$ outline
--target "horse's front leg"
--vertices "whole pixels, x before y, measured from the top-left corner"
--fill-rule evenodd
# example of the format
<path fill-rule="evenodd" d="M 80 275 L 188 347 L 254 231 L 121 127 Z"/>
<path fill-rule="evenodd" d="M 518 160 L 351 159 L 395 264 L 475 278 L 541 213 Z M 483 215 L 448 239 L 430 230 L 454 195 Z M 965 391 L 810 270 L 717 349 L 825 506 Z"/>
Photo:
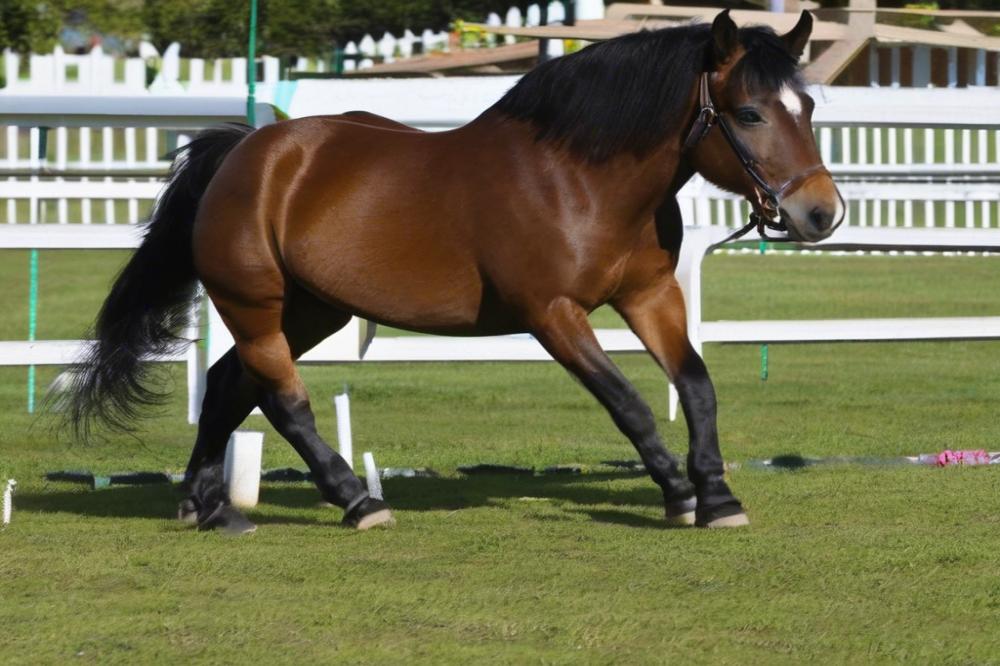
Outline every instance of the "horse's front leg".
<path fill-rule="evenodd" d="M 688 476 L 695 485 L 697 498 L 696 525 L 711 527 L 728 527 L 749 524 L 739 501 L 733 494 L 724 479 L 724 466 L 718 440 L 715 391 L 704 362 L 689 342 L 683 293 L 671 272 L 660 272 L 659 276 L 642 287 L 618 297 L 613 304 L 677 388 L 689 431 Z"/>
<path fill-rule="evenodd" d="M 548 352 L 586 387 L 607 410 L 620 430 L 633 444 L 654 481 L 662 488 L 668 513 L 681 514 L 694 510 L 694 487 L 681 472 L 678 460 L 667 451 L 658 435 L 652 411 L 601 348 L 588 321 L 586 311 L 570 299 L 556 299 L 531 318 L 531 329 Z"/>

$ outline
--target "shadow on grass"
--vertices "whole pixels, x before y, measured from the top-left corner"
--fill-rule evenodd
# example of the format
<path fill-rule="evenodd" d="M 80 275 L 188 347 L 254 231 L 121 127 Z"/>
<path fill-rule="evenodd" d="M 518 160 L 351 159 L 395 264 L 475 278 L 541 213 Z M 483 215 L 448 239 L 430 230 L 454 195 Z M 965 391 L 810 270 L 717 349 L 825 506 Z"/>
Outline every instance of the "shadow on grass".
<path fill-rule="evenodd" d="M 572 476 L 519 476 L 489 475 L 449 478 L 402 478 L 383 481 L 385 494 L 394 509 L 405 511 L 445 511 L 490 506 L 501 500 L 524 497 L 539 497 L 584 507 L 602 504 L 623 505 L 662 506 L 662 496 L 652 482 L 630 473 L 607 473 Z M 100 517 L 143 518 L 161 519 L 175 515 L 181 495 L 177 487 L 165 485 L 113 487 L 92 491 L 82 488 L 19 494 L 17 500 L 19 509 L 46 513 L 57 512 Z M 260 501 L 264 509 L 316 509 L 321 498 L 314 486 L 304 483 L 267 483 L 261 486 Z M 315 518 L 283 512 L 272 513 L 252 511 L 254 521 L 260 524 L 326 524 L 330 522 L 329 513 L 317 513 Z M 612 511 L 586 511 L 597 521 L 618 523 L 631 525 L 646 525 L 646 519 Z M 609 487 L 609 483 L 632 478 L 644 481 L 631 487 Z"/>
<path fill-rule="evenodd" d="M 605 510 L 579 510 L 575 512 L 587 515 L 595 522 L 631 527 L 636 527 L 658 529 L 688 529 L 685 527 L 670 525 L 660 516 L 653 518 L 643 515 L 621 511 Z"/>

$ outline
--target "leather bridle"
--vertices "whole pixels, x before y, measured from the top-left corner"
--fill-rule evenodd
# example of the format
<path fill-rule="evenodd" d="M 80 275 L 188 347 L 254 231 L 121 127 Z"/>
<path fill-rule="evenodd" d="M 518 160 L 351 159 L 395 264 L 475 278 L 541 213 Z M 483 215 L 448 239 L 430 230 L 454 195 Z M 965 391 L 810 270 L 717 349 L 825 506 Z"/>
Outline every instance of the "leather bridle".
<path fill-rule="evenodd" d="M 816 176 L 825 175 L 832 178 L 826 167 L 821 163 L 813 165 L 775 188 L 771 186 L 759 171 L 757 160 L 735 134 L 723 113 L 717 110 L 712 98 L 709 86 L 709 72 L 703 72 L 700 78 L 699 89 L 699 112 L 684 142 L 684 151 L 692 149 L 707 135 L 715 124 L 720 127 L 727 142 L 740 161 L 743 168 L 753 181 L 753 199 L 749 199 L 753 210 L 746 225 L 722 242 L 738 239 L 755 227 L 762 238 L 773 241 L 788 241 L 788 237 L 774 237 L 766 235 L 766 229 L 788 233 L 788 226 L 781 217 L 780 205 L 783 198 L 792 194 Z M 837 195 L 840 199 L 842 214 L 835 224 L 834 229 L 843 221 L 846 210 L 842 196 L 837 189 Z"/>

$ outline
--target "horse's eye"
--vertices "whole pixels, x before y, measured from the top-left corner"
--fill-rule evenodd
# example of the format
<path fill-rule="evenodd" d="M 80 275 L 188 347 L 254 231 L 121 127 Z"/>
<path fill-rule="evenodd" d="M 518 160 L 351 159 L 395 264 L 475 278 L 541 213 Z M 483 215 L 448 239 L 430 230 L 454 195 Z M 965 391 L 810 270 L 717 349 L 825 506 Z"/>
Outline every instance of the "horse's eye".
<path fill-rule="evenodd" d="M 746 125 L 754 125 L 763 123 L 765 121 L 760 114 L 755 110 L 751 108 L 744 108 L 738 110 L 735 115 L 739 123 Z"/>

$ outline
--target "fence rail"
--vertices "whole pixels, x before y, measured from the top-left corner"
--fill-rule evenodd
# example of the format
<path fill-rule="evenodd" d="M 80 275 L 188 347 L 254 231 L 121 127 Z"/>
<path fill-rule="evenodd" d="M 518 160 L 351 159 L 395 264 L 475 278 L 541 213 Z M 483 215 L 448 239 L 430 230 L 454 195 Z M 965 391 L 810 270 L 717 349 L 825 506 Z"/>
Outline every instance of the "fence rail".
<path fill-rule="evenodd" d="M 134 99 L 24 98 L 0 111 L 0 123 L 13 127 L 16 141 L 8 141 L 5 168 L 41 169 L 48 164 L 45 135 L 55 131 L 55 168 L 95 168 L 92 180 L 38 174 L 25 181 L 10 176 L 0 182 L 0 198 L 7 198 L 8 222 L 20 221 L 17 202 L 29 201 L 28 224 L 0 225 L 0 248 L 135 247 L 135 226 L 123 224 L 69 224 L 71 202 L 126 201 L 129 222 L 138 220 L 139 203 L 153 200 L 161 183 L 148 180 L 112 181 L 114 160 L 71 159 L 69 129 L 90 128 L 90 134 L 122 131 L 126 141 L 124 167 L 154 166 L 152 159 L 143 164 L 139 156 L 158 157 L 156 151 L 140 150 L 137 141 L 152 129 L 185 132 L 221 121 L 242 119 L 243 102 L 233 99 L 145 98 Z M 901 154 L 930 155 L 928 164 L 957 180 L 967 179 L 969 167 L 978 166 L 978 177 L 988 177 L 1000 144 L 1000 91 L 977 89 L 915 92 L 898 89 L 831 89 L 813 90 L 817 103 L 815 121 L 823 157 L 844 176 L 866 177 L 873 166 L 886 163 L 905 172 L 906 162 L 874 162 L 870 141 L 876 130 L 906 143 Z M 1000 190 L 994 183 L 961 182 L 918 184 L 904 182 L 872 183 L 863 181 L 843 183 L 851 207 L 849 224 L 858 226 L 997 227 Z M 509 87 L 513 79 L 448 81 L 448 89 L 434 87 L 438 82 L 422 81 L 423 95 L 415 98 L 405 95 L 407 81 L 365 82 L 309 82 L 299 112 L 314 104 L 333 112 L 330 102 L 372 108 L 420 126 L 451 127 L 468 121 Z M 540 354 L 531 338 L 473 341 L 378 339 L 371 343 L 369 358 L 382 360 L 431 359 L 535 358 Z M 743 221 L 747 204 L 696 179 L 681 194 L 686 223 L 711 228 Z M 0 342 L 0 364 L 59 363 L 82 342 L 28 340 Z M 349 327 L 305 357 L 305 361 L 359 360 L 367 333 L 355 319 Z M 194 344 L 184 356 L 188 364 L 190 420 L 197 417 L 207 359 Z M 211 309 L 208 318 L 209 358 L 231 344 Z M 638 351 L 635 341 L 622 331 L 601 331 L 598 338 L 613 351 Z M 55 203 L 57 225 L 43 224 L 45 203 Z M 259 122 L 274 119 L 267 107 L 258 111 Z M 984 131 L 986 150 L 973 149 L 972 136 L 980 146 Z M 189 338 L 203 337 L 200 328 L 188 331 Z M 27 131 L 27 156 L 19 147 Z M 462 97 L 456 106 L 451 96 Z M 86 143 L 81 132 L 78 146 Z M 11 128 L 0 135 L 11 137 Z"/>
<path fill-rule="evenodd" d="M 849 226 L 1000 226 L 996 184 L 1000 179 L 1000 91 L 992 89 L 932 90 L 844 88 L 816 88 L 811 91 L 818 104 L 813 118 L 822 158 L 842 184 L 850 200 Z M 232 99 L 118 98 L 99 103 L 136 110 L 130 127 L 100 127 L 93 100 L 23 97 L 10 99 L 0 115 L 0 167 L 0 221 L 10 223 L 134 223 L 142 219 L 162 187 L 158 177 L 168 169 L 163 154 L 186 141 L 192 129 L 223 120 L 202 111 L 227 102 L 231 120 L 241 119 L 242 101 Z M 290 109 L 295 117 L 365 108 L 429 130 L 451 129 L 471 120 L 515 83 L 517 77 L 436 80 L 303 81 Z M 731 226 L 746 218 L 746 203 L 695 178 L 682 192 L 688 223 Z M 38 155 L 45 132 L 50 136 L 45 159 Z M 60 104 L 77 112 L 70 117 L 56 109 Z M 261 107 L 262 117 L 274 117 L 269 108 Z M 33 124 L 52 126 L 47 132 Z"/>
<path fill-rule="evenodd" d="M 67 54 L 58 45 L 51 54 L 20 55 L 9 50 L 4 51 L 5 94 L 139 95 L 148 92 L 173 95 L 188 94 L 199 96 L 244 96 L 248 64 L 245 58 L 202 59 L 181 57 L 182 45 L 174 42 L 161 55 L 150 43 L 140 43 L 140 57 L 117 58 L 105 53 L 99 45 L 86 54 Z M 980 49 L 901 43 L 871 43 L 838 79 L 837 84 L 894 87 L 955 87 L 1000 85 L 1000 53 Z M 417 32 L 407 30 L 399 37 L 386 32 L 379 37 L 367 34 L 357 41 L 348 41 L 340 51 L 332 47 L 330 58 L 295 58 L 290 69 L 299 74 L 327 73 L 339 69 L 348 73 L 366 69 L 377 63 L 390 63 L 437 51 L 446 52 L 456 47 L 488 48 L 516 42 L 514 36 L 462 34 L 427 29 Z M 553 1 L 530 4 L 525 11 L 513 5 L 504 13 L 490 13 L 484 20 L 485 25 L 515 28 L 539 26 L 543 21 L 550 24 L 564 23 L 570 15 L 580 20 L 604 18 L 605 12 L 602 0 Z M 287 76 L 277 58 L 262 55 L 256 63 L 262 98 L 273 95 L 281 80 Z M 549 55 L 562 55 L 564 42 L 553 38 L 548 45 Z M 154 81 L 147 81 L 147 70 L 155 63 L 160 68 Z M 610 11 L 621 18 L 629 13 Z"/>
<path fill-rule="evenodd" d="M 8 222 L 14 222 L 17 201 L 28 189 L 29 224 L 7 224 L 0 227 L 0 249 L 30 249 L 32 254 L 29 282 L 29 339 L 25 341 L 0 341 L 0 365 L 28 365 L 28 410 L 33 410 L 35 394 L 35 364 L 62 364 L 85 348 L 86 341 L 38 341 L 34 339 L 37 302 L 37 252 L 41 249 L 121 249 L 137 247 L 140 230 L 134 225 L 43 225 L 46 196 L 50 194 L 56 199 L 59 221 L 67 222 L 71 189 L 76 188 L 85 202 L 95 195 L 106 196 L 105 205 L 112 207 L 109 222 L 114 222 L 113 199 L 125 197 L 130 222 L 138 222 L 138 197 L 143 196 L 155 197 L 161 185 L 157 182 L 67 181 L 60 177 L 47 181 L 33 175 L 27 182 L 10 178 L 0 182 L 0 198 L 7 198 Z M 8 125 L 7 137 L 19 127 L 29 128 L 29 167 L 40 168 L 47 163 L 47 128 L 56 127 L 57 136 L 64 137 L 68 128 L 101 127 L 102 134 L 118 127 L 134 138 L 136 127 L 159 127 L 188 132 L 219 123 L 245 120 L 246 106 L 241 100 L 227 98 L 194 100 L 187 98 L 174 99 L 132 98 L 25 98 L 7 98 L 0 116 L 0 124 Z M 204 360 L 197 345 L 190 345 L 186 351 L 149 360 L 169 360 L 186 359 L 188 367 L 188 420 L 194 422 L 199 414 L 204 380 Z M 270 105 L 257 105 L 258 124 L 273 122 L 275 117 Z M 17 142 L 8 142 L 8 161 L 18 162 Z M 191 340 L 200 334 L 194 325 L 184 333 Z M 67 162 L 63 151 L 56 162 Z M 129 156 L 135 162 L 134 150 Z"/>

